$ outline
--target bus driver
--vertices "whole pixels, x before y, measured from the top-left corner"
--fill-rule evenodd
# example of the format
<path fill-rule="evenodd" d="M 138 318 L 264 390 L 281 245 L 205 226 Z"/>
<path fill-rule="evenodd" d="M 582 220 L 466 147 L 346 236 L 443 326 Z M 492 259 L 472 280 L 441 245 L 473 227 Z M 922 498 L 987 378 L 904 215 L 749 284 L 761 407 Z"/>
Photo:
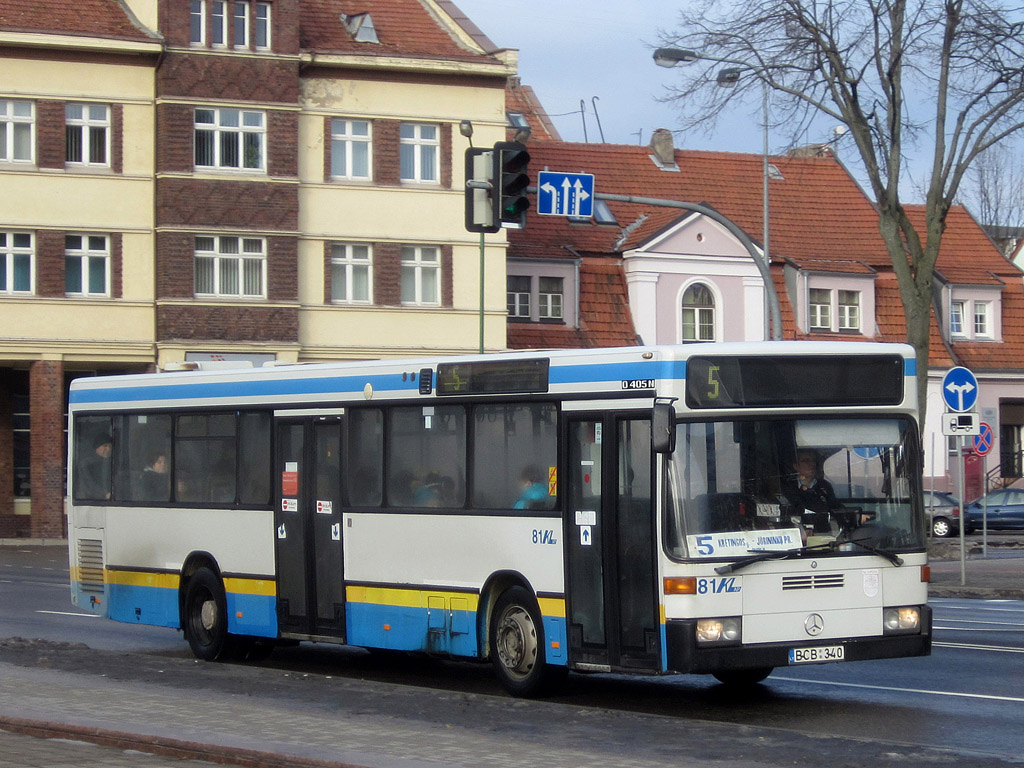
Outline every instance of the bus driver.
<path fill-rule="evenodd" d="M 819 472 L 819 458 L 816 451 L 809 449 L 798 449 L 794 467 L 796 473 L 786 485 L 783 490 L 784 495 L 799 515 L 799 524 L 808 534 L 819 535 L 835 534 L 839 529 L 833 530 L 831 523 L 833 519 L 840 522 L 840 511 L 843 507 L 836 497 L 833 487 Z"/>

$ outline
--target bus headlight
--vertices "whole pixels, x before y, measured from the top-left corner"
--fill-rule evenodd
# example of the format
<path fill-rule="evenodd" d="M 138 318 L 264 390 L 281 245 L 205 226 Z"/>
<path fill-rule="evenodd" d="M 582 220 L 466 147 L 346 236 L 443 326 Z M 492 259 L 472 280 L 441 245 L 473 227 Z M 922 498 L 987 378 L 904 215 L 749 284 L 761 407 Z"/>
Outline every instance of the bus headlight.
<path fill-rule="evenodd" d="M 698 619 L 696 627 L 696 637 L 698 644 L 705 645 L 711 644 L 724 645 L 735 645 L 741 643 L 741 619 L 737 617 L 727 617 L 725 618 L 718 618 Z"/>
<path fill-rule="evenodd" d="M 921 622 L 921 615 L 919 606 L 908 606 L 906 607 L 895 607 L 885 608 L 883 612 L 883 634 L 910 634 L 920 632 Z"/>

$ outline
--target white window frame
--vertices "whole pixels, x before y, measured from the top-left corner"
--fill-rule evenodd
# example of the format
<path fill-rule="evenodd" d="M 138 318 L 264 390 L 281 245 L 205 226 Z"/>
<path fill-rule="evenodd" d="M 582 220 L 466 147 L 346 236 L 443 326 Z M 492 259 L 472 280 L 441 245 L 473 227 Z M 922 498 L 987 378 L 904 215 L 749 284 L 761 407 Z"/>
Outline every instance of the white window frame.
<path fill-rule="evenodd" d="M 84 233 L 68 233 L 65 237 L 65 291 L 67 296 L 84 297 L 109 297 L 111 284 L 111 264 L 110 241 L 109 236 Z M 93 265 L 98 262 L 102 265 L 103 271 L 103 290 L 97 291 L 90 289 L 90 279 Z M 67 279 L 73 272 L 77 272 L 80 290 L 69 290 Z M 80 241 L 77 247 L 70 242 L 76 238 Z"/>
<path fill-rule="evenodd" d="M 0 142 L 0 163 L 35 164 L 35 116 L 36 112 L 34 102 L 23 100 L 0 100 L 0 123 L 3 127 L 3 136 Z M 23 134 L 24 130 L 16 130 L 27 126 L 28 138 L 28 157 L 15 157 L 16 134 Z M 15 114 L 17 109 L 23 114 Z"/>
<path fill-rule="evenodd" d="M 108 105 L 73 103 L 68 103 L 65 108 L 65 160 L 67 166 L 88 167 L 110 167 L 111 143 L 111 111 Z M 74 160 L 67 158 L 71 148 L 70 136 L 72 131 L 77 131 L 80 151 L 80 159 Z M 102 131 L 102 147 L 103 157 L 100 161 L 93 158 L 93 134 L 98 131 Z M 77 110 L 81 112 L 81 117 L 72 117 L 70 113 Z M 102 109 L 102 118 L 95 115 Z"/>
<path fill-rule="evenodd" d="M 0 261 L 2 265 L 3 282 L 0 286 L 0 295 L 11 296 L 22 296 L 35 295 L 35 247 L 36 239 L 31 232 L 12 230 L 0 231 L 2 238 L 0 245 Z M 27 289 L 17 289 L 13 288 L 16 262 L 21 261 L 26 257 L 28 258 L 28 270 L 29 284 Z M 14 241 L 28 238 L 28 245 L 19 245 Z"/>
<path fill-rule="evenodd" d="M 950 336 L 960 338 L 966 337 L 965 324 L 965 313 L 967 301 L 956 300 L 950 303 Z"/>
<path fill-rule="evenodd" d="M 440 126 L 434 124 L 412 123 L 401 123 L 400 128 L 400 169 L 401 181 L 405 183 L 430 184 L 440 184 L 441 175 Z M 406 174 L 404 159 L 410 160 L 412 165 L 412 175 Z M 432 169 L 426 168 L 428 158 L 432 161 Z M 428 130 L 433 132 L 433 137 L 423 136 Z"/>
<path fill-rule="evenodd" d="M 402 245 L 401 250 L 401 274 L 400 287 L 402 295 L 401 302 L 403 306 L 440 306 L 442 289 L 441 250 L 439 246 L 424 246 Z M 433 280 L 435 296 L 429 297 L 424 295 L 426 281 L 425 276 L 432 273 L 434 276 Z M 411 278 L 414 296 L 408 298 L 406 291 L 407 278 Z M 433 258 L 426 258 L 428 254 Z"/>
<path fill-rule="evenodd" d="M 256 2 L 254 12 L 254 22 L 252 35 L 253 47 L 257 50 L 265 51 L 272 49 L 272 4 L 268 2 Z"/>
<path fill-rule="evenodd" d="M 973 333 L 975 338 L 983 338 L 987 339 L 993 336 L 992 322 L 989 302 L 981 301 L 973 301 Z"/>
<path fill-rule="evenodd" d="M 838 289 L 836 293 L 838 328 L 839 332 L 850 333 L 859 333 L 861 329 L 861 316 L 862 295 L 860 291 L 845 289 Z M 852 294 L 856 302 L 844 301 L 844 294 Z"/>
<path fill-rule="evenodd" d="M 681 343 L 694 343 L 716 341 L 718 332 L 718 298 L 711 285 L 703 281 L 694 281 L 685 286 L 681 293 L 679 302 L 680 312 L 679 334 Z M 703 288 L 711 295 L 711 306 L 686 305 L 685 302 L 688 291 L 698 287 Z M 686 327 L 685 316 L 688 311 L 692 311 L 694 334 L 692 338 L 687 337 L 684 330 Z M 710 335 L 703 333 L 710 327 Z"/>
<path fill-rule="evenodd" d="M 347 118 L 332 118 L 330 123 L 331 129 L 331 178 L 341 180 L 372 181 L 373 162 L 372 143 L 372 123 L 367 120 L 355 120 Z M 366 157 L 366 175 L 358 175 L 353 170 L 353 162 L 354 152 L 357 145 L 365 147 Z M 345 165 L 345 173 L 339 174 L 335 173 L 335 159 L 339 156 L 343 157 Z M 366 135 L 353 132 L 357 125 L 366 127 Z"/>
<path fill-rule="evenodd" d="M 234 0 L 232 12 L 232 44 L 233 48 L 247 50 L 249 47 L 250 33 L 250 3 L 246 0 Z"/>
<path fill-rule="evenodd" d="M 210 29 L 210 47 L 217 48 L 226 48 L 228 44 L 228 22 L 230 9 L 227 0 L 211 0 L 210 13 L 211 20 Z"/>
<path fill-rule="evenodd" d="M 266 299 L 267 265 L 266 238 L 240 235 L 196 235 L 194 241 L 194 293 L 196 298 Z M 211 288 L 208 292 L 200 289 L 200 272 L 209 263 Z M 246 291 L 246 277 L 258 276 L 260 291 Z M 223 285 L 226 279 L 238 288 L 234 291 Z M 255 267 L 257 272 L 250 271 Z"/>
<path fill-rule="evenodd" d="M 565 281 L 563 277 L 557 276 L 546 276 L 542 275 L 537 277 L 538 293 L 538 316 L 540 320 L 556 320 L 560 321 L 564 319 L 565 305 L 564 297 Z M 541 284 L 543 280 L 557 280 L 560 285 L 560 291 L 543 291 Z"/>
<path fill-rule="evenodd" d="M 373 263 L 372 248 L 369 244 L 336 242 L 331 244 L 331 266 L 332 274 L 331 285 L 332 303 L 341 304 L 359 304 L 368 305 L 373 303 Z M 365 273 L 366 297 L 357 297 L 353 295 L 357 272 Z M 339 282 L 337 278 L 339 271 L 343 274 L 344 286 L 344 295 L 338 296 Z"/>
<path fill-rule="evenodd" d="M 237 173 L 266 173 L 266 130 L 267 116 L 265 112 L 260 110 L 246 110 L 235 108 L 210 108 L 205 107 L 194 109 L 194 161 L 196 169 L 212 169 Z M 211 134 L 212 164 L 200 164 L 199 158 L 195 156 L 198 150 L 200 133 Z M 223 152 L 226 140 L 231 136 L 235 136 L 235 149 L 240 165 L 224 165 Z M 247 142 L 250 137 L 255 137 L 258 144 L 259 166 L 245 165 L 245 155 Z M 212 114 L 212 121 L 200 121 L 200 115 Z M 237 124 L 231 124 L 231 116 L 237 116 Z M 259 125 L 254 124 L 257 118 Z"/>
<path fill-rule="evenodd" d="M 832 291 L 827 288 L 817 288 L 813 287 L 808 289 L 808 327 L 811 332 L 818 331 L 831 331 L 832 325 L 832 311 L 831 307 Z M 820 292 L 828 295 L 829 299 L 827 303 L 820 302 L 820 294 L 816 302 L 813 297 L 816 292 Z"/>
<path fill-rule="evenodd" d="M 191 0 L 190 9 L 190 45 L 197 46 L 206 46 L 206 0 Z M 196 24 L 198 21 L 198 37 L 196 34 Z"/>
<path fill-rule="evenodd" d="M 532 289 L 533 277 L 526 275 L 509 274 L 506 279 L 507 309 L 508 317 L 531 320 L 532 304 Z M 513 279 L 526 282 L 526 290 L 513 290 L 509 285 L 509 281 Z"/>

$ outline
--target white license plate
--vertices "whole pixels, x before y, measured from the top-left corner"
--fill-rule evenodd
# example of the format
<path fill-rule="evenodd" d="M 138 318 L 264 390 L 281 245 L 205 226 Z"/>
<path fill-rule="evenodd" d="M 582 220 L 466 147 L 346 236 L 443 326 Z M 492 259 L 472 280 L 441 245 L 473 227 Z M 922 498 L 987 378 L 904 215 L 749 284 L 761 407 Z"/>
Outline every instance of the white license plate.
<path fill-rule="evenodd" d="M 828 646 L 804 648 L 794 648 L 789 650 L 789 664 L 814 663 L 824 663 L 844 660 L 844 646 L 838 645 L 836 646 Z"/>

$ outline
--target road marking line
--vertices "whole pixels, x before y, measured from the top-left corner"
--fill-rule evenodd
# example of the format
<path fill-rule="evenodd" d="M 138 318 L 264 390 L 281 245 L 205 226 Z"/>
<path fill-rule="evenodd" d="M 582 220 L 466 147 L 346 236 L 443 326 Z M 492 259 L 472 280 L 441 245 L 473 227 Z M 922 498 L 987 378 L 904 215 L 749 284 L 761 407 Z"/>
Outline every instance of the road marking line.
<path fill-rule="evenodd" d="M 962 643 L 946 643 L 933 641 L 933 647 L 939 647 L 956 648 L 976 650 L 988 650 L 1012 653 L 1024 653 L 1024 648 L 1019 648 L 1000 646 L 983 645 Z"/>
<path fill-rule="evenodd" d="M 927 694 L 959 698 L 978 699 L 1019 703 L 1024 703 L 1024 698 L 1018 697 L 992 695 L 918 689 L 840 682 L 795 678 L 789 678 L 773 675 L 770 680 L 811 684 L 816 685 L 830 685 L 843 687 L 916 694 Z"/>
<path fill-rule="evenodd" d="M 99 614 L 86 614 L 75 612 L 54 611 L 48 610 L 37 610 L 36 613 L 42 614 L 55 615 L 74 616 L 92 618 L 99 618 Z"/>

